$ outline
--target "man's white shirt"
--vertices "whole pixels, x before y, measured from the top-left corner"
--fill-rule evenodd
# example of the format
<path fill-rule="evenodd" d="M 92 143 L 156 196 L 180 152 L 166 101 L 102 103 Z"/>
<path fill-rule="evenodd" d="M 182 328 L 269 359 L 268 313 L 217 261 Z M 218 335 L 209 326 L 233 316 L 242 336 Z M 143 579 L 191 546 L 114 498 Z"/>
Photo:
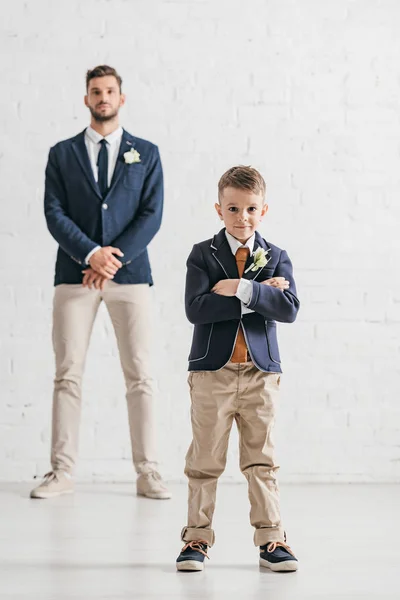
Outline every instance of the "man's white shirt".
<path fill-rule="evenodd" d="M 110 187 L 117 160 L 123 131 L 122 127 L 120 127 L 108 135 L 104 137 L 89 126 L 85 131 L 84 138 L 94 178 L 97 183 L 98 179 L 98 170 L 97 161 L 101 146 L 100 145 L 101 140 L 105 139 L 107 143 L 108 159 L 108 187 Z M 86 264 L 89 264 L 90 257 L 98 250 L 102 247 L 97 245 L 85 258 Z"/>

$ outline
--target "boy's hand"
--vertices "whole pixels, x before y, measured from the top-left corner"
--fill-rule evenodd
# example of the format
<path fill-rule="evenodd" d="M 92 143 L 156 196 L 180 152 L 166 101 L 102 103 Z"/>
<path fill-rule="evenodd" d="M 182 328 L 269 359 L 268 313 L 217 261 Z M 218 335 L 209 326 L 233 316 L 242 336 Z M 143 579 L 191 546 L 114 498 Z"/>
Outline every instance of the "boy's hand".
<path fill-rule="evenodd" d="M 224 279 L 215 284 L 211 291 L 217 294 L 230 297 L 235 295 L 237 291 L 240 279 Z"/>
<path fill-rule="evenodd" d="M 279 289 L 282 291 L 289 289 L 289 281 L 288 281 L 283 277 L 273 277 L 275 278 L 268 279 L 264 281 L 260 282 L 261 283 L 265 285 L 268 285 Z"/>
<path fill-rule="evenodd" d="M 83 271 L 82 271 L 84 275 L 82 283 L 83 287 L 89 287 L 89 289 L 92 289 L 92 284 L 97 289 L 103 290 L 106 282 L 107 278 L 94 271 L 92 268 L 89 268 Z"/>

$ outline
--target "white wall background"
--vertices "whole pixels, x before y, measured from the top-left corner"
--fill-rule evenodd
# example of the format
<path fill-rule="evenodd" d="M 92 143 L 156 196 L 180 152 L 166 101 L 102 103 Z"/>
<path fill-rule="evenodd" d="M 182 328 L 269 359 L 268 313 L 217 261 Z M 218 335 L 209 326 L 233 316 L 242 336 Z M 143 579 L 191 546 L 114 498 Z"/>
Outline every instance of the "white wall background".
<path fill-rule="evenodd" d="M 82 130 L 88 124 L 88 112 L 83 103 L 85 71 L 104 62 L 120 70 L 128 100 L 120 119 L 127 130 L 159 144 L 165 170 L 166 202 L 163 227 L 151 246 L 154 276 L 154 370 L 157 386 L 159 444 L 164 476 L 181 480 L 185 451 L 190 441 L 189 400 L 186 384 L 186 362 L 191 334 L 182 305 L 186 257 L 194 242 L 210 237 L 220 225 L 213 212 L 218 177 L 229 167 L 240 162 L 258 167 L 267 179 L 270 210 L 262 232 L 269 240 L 286 249 L 293 260 L 302 307 L 297 323 L 279 327 L 285 375 L 276 436 L 282 481 L 400 481 L 400 286 L 399 282 L 400 94 L 400 4 L 394 0 L 283 0 L 223 1 L 97 0 L 60 2 L 13 0 L 1 18 L 0 198 L 1 202 L 0 480 L 22 480 L 48 469 L 53 362 L 51 343 L 52 280 L 56 246 L 46 229 L 42 208 L 44 172 L 49 146 Z M 132 478 L 124 389 L 113 332 L 105 312 L 101 310 L 92 339 L 84 384 L 84 404 L 78 477 L 83 479 L 124 480 Z M 240 481 L 235 434 L 232 440 L 226 477 Z"/>

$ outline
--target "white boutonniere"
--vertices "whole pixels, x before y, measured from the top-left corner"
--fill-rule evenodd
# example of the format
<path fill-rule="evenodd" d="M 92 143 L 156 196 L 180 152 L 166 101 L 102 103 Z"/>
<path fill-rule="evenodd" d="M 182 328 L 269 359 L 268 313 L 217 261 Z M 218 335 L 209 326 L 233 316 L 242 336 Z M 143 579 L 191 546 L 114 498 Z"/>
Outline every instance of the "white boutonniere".
<path fill-rule="evenodd" d="M 141 162 L 140 155 L 138 151 L 131 147 L 130 151 L 124 153 L 123 156 L 126 164 L 132 164 L 136 163 Z"/>
<path fill-rule="evenodd" d="M 252 254 L 253 262 L 245 271 L 246 274 L 249 271 L 256 271 L 261 268 L 265 267 L 271 258 L 270 256 L 266 257 L 270 249 L 265 250 L 260 247 Z"/>

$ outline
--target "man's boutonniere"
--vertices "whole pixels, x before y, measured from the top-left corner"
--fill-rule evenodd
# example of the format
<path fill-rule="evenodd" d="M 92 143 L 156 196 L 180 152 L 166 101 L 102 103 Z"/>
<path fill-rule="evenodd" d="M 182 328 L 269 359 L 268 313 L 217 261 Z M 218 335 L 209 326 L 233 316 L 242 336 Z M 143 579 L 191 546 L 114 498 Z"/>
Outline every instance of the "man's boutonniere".
<path fill-rule="evenodd" d="M 265 267 L 271 258 L 267 256 L 269 249 L 265 250 L 260 247 L 252 255 L 254 261 L 245 271 L 246 274 L 249 271 L 256 271 L 261 268 Z"/>
<path fill-rule="evenodd" d="M 140 155 L 138 151 L 131 147 L 130 151 L 124 153 L 123 156 L 126 164 L 131 164 L 141 162 Z"/>

